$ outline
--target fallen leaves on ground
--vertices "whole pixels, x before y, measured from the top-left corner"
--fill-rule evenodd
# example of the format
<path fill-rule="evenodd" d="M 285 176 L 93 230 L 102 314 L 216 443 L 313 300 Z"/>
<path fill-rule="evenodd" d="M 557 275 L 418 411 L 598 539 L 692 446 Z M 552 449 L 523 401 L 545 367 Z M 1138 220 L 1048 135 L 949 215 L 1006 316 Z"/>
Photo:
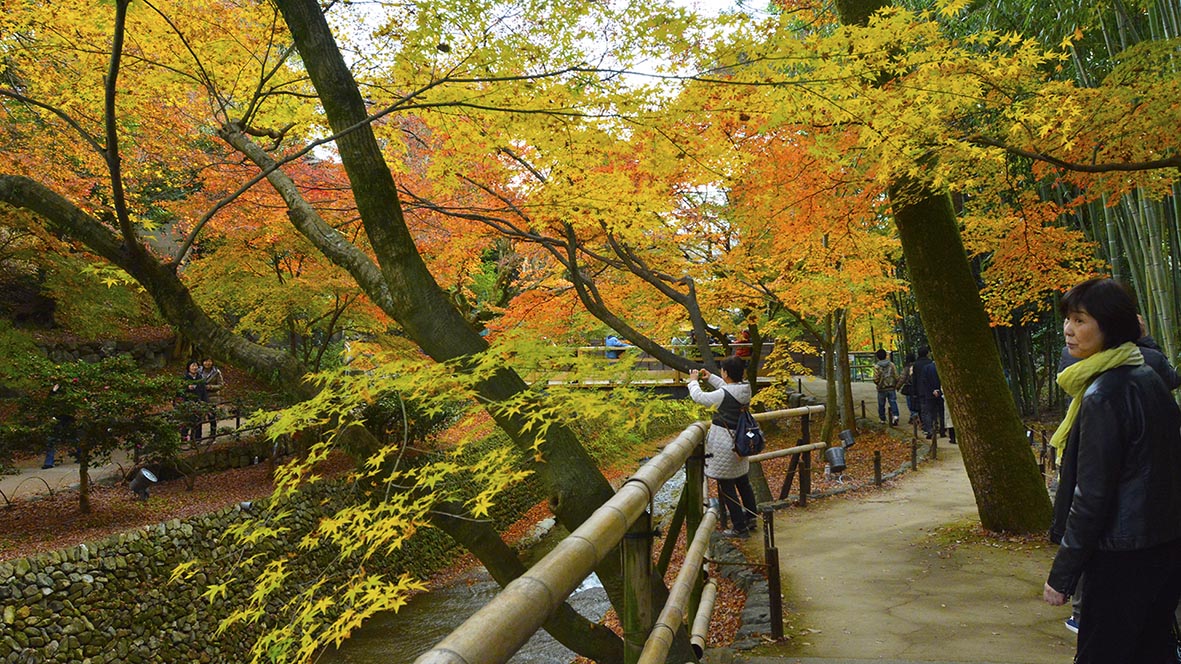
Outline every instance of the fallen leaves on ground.
<path fill-rule="evenodd" d="M 92 512 L 83 515 L 79 510 L 77 492 L 61 492 L 43 499 L 18 501 L 9 509 L 0 510 L 0 559 L 17 558 L 97 540 L 105 536 L 178 518 L 182 519 L 214 512 L 244 501 L 257 500 L 270 494 L 273 489 L 268 465 L 263 464 L 198 477 L 194 491 L 186 491 L 183 479 L 154 485 L 150 501 L 138 501 L 125 485 L 92 487 L 91 496 Z M 896 470 L 910 460 L 910 443 L 896 432 L 892 435 L 875 431 L 861 432 L 846 456 L 847 467 L 840 480 L 860 488 L 843 495 L 855 498 L 873 487 L 873 451 L 881 451 L 883 475 Z M 741 624 L 741 614 L 747 599 L 744 592 L 733 582 L 717 574 L 718 593 L 710 626 L 709 647 L 731 644 Z M 552 515 L 547 502 L 542 500 L 503 533 L 504 540 L 514 545 L 527 535 L 537 523 Z M 799 443 L 800 433 L 798 419 L 789 426 L 782 425 L 768 431 L 768 450 L 782 449 Z M 762 463 L 773 496 L 778 496 L 791 459 L 785 457 Z M 450 583 L 479 562 L 468 553 L 431 579 L 432 584 Z M 822 492 L 842 486 L 836 477 L 825 480 L 823 454 L 813 453 L 813 492 Z M 665 580 L 670 586 L 682 564 L 685 550 L 685 536 L 682 530 Z M 619 466 L 604 473 L 613 486 L 618 486 L 635 468 Z M 748 542 L 740 544 L 751 562 L 761 562 L 758 547 Z M 619 634 L 619 619 L 612 610 L 602 622 Z M 653 557 L 657 557 L 664 540 L 654 542 Z M 798 491 L 799 477 L 797 472 L 792 492 Z M 711 482 L 711 494 L 716 495 L 716 484 Z"/>
<path fill-rule="evenodd" d="M 177 518 L 182 519 L 215 512 L 241 502 L 259 499 L 271 494 L 273 486 L 267 464 L 256 465 L 198 477 L 193 491 L 186 491 L 183 478 L 151 486 L 149 501 L 138 500 L 125 484 L 91 486 L 90 493 L 91 512 L 80 512 L 78 492 L 63 491 L 36 499 L 15 501 L 6 509 L 0 509 L 0 560 L 25 557 L 41 552 L 62 549 L 101 539 L 107 536 Z"/>

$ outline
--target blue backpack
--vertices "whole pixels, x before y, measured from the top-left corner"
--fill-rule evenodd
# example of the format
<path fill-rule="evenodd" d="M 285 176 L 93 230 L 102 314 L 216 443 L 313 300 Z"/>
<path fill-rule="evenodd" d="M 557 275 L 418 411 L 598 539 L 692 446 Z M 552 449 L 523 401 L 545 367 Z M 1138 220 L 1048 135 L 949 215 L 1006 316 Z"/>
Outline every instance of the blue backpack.
<path fill-rule="evenodd" d="M 746 457 L 760 453 L 765 448 L 765 437 L 747 406 L 742 406 L 734 432 L 734 450 L 739 457 Z"/>

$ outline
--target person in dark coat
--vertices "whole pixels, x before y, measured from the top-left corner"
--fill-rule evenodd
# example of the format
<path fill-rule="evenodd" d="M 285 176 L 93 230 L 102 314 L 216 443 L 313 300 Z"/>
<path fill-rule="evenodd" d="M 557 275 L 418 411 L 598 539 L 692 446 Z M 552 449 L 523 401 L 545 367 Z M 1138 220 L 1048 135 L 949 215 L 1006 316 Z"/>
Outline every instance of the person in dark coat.
<path fill-rule="evenodd" d="M 1141 335 L 1132 296 L 1118 282 L 1098 277 L 1069 290 L 1061 302 L 1068 352 L 1077 360 L 1058 375 L 1057 382 L 1073 399 L 1051 442 L 1062 460 L 1050 537 L 1059 547 L 1042 591 L 1046 603 L 1061 607 L 1075 592 L 1080 592 L 1076 664 L 1156 663 L 1173 662 L 1175 644 L 1171 632 L 1173 612 L 1181 595 L 1181 473 L 1181 413 L 1158 373 L 1145 364 L 1142 349 L 1134 343 Z"/>
<path fill-rule="evenodd" d="M 179 398 L 183 403 L 191 404 L 186 408 L 192 412 L 187 414 L 190 420 L 189 427 L 181 426 L 181 438 L 185 441 L 196 441 L 201 437 L 202 419 L 199 409 L 194 404 L 204 402 L 207 398 L 206 385 L 204 380 L 201 376 L 201 365 L 196 361 L 191 361 L 187 366 L 186 371 L 182 378 L 182 386 L 180 391 Z"/>
<path fill-rule="evenodd" d="M 918 356 L 913 365 L 912 372 L 913 378 L 914 394 L 920 417 L 921 427 L 925 436 L 929 436 L 933 425 L 929 415 L 928 397 L 932 394 L 933 388 L 929 389 L 925 383 L 927 376 L 925 371 L 926 367 L 933 366 L 933 362 L 929 357 L 930 349 L 926 346 L 920 346 L 917 351 Z"/>
<path fill-rule="evenodd" d="M 941 387 L 941 383 L 935 363 L 933 361 L 924 365 L 921 370 L 921 383 L 924 390 L 923 397 L 923 417 L 928 430 L 927 435 L 932 437 L 945 435 L 944 412 L 944 395 Z"/>
<path fill-rule="evenodd" d="M 899 391 L 904 395 L 908 411 L 908 423 L 912 423 L 920 417 L 920 413 L 917 399 L 915 393 L 914 366 L 916 359 L 914 353 L 906 353 L 904 361 L 904 366 L 901 374 Z"/>

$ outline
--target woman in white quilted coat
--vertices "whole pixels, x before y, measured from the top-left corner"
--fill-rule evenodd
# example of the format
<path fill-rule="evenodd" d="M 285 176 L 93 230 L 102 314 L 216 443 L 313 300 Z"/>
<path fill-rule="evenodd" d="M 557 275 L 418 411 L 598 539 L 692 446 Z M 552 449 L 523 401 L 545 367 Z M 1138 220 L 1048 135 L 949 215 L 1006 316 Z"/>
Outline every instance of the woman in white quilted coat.
<path fill-rule="evenodd" d="M 728 537 L 745 537 L 756 525 L 757 505 L 748 475 L 750 462 L 734 453 L 733 434 L 741 409 L 749 404 L 751 397 L 750 385 L 743 380 L 745 362 L 742 358 L 731 356 L 720 361 L 721 375 L 715 375 L 706 370 L 694 370 L 689 373 L 690 380 L 688 386 L 690 397 L 698 404 L 717 407 L 706 440 L 706 476 L 716 480 L 723 505 L 729 514 L 732 528 L 721 533 Z M 709 391 L 702 390 L 698 379 L 704 379 L 714 388 Z"/>

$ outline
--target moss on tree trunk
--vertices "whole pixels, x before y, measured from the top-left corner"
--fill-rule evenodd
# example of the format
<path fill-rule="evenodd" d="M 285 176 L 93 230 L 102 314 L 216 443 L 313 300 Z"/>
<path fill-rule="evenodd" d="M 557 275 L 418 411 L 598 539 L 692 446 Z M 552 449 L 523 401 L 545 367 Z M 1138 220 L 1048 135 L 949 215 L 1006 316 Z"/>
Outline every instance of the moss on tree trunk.
<path fill-rule="evenodd" d="M 990 530 L 1027 533 L 1047 529 L 1051 514 L 1048 494 L 1002 371 L 1000 358 L 979 293 L 968 262 L 949 197 L 917 185 L 891 191 L 896 223 L 911 277 L 914 295 L 929 339 L 983 525 Z"/>
<path fill-rule="evenodd" d="M 1049 528 L 1051 503 L 1005 379 L 984 307 L 965 252 L 952 205 L 946 192 L 934 191 L 921 182 L 897 180 L 890 188 L 890 198 L 918 309 L 929 338 L 983 526 L 990 530 L 1029 534 Z M 872 13 L 890 4 L 882 0 L 836 0 L 841 22 L 850 25 L 866 25 Z"/>

